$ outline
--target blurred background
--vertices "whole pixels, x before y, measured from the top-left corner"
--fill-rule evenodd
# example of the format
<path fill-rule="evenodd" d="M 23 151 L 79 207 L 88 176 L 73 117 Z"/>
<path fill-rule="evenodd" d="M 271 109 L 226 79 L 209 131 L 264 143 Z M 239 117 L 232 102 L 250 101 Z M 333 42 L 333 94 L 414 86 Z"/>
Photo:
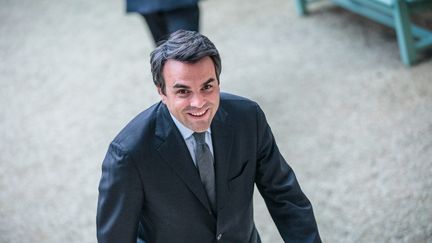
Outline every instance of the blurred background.
<path fill-rule="evenodd" d="M 223 68 L 221 78 L 222 90 L 255 99 L 264 110 L 283 154 L 295 171 L 303 189 L 313 204 L 323 242 L 432 242 L 432 54 L 427 52 L 421 63 L 409 68 L 402 64 L 394 31 L 329 4 L 320 4 L 312 7 L 310 17 L 296 16 L 294 0 L 208 0 L 201 2 L 201 31 L 215 43 L 221 54 Z M 95 224 L 98 184 L 101 172 L 101 163 L 110 142 L 123 126 L 138 113 L 160 99 L 151 81 L 149 54 L 153 48 L 152 38 L 139 15 L 126 15 L 124 1 L 44 0 L 0 0 L 0 158 L 0 243 L 31 242 L 96 242 Z M 256 190 L 255 220 L 264 242 L 282 242 L 260 196 Z"/>

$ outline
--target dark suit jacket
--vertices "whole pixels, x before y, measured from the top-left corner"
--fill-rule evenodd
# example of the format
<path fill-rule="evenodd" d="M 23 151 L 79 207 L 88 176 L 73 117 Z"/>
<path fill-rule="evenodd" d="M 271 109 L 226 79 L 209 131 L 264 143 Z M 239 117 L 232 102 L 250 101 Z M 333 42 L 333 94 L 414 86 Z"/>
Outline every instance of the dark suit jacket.
<path fill-rule="evenodd" d="M 179 8 L 188 7 L 197 5 L 198 1 L 199 0 L 127 0 L 126 3 L 126 11 L 129 12 L 137 12 L 145 14 L 152 13 L 160 11 L 167 11 Z"/>
<path fill-rule="evenodd" d="M 310 203 L 299 187 L 294 173 L 281 155 L 262 111 L 256 103 L 241 97 L 227 94 L 221 94 L 220 106 L 211 124 L 211 131 L 214 151 L 217 200 L 217 215 L 212 213 L 197 170 L 185 143 L 163 103 L 156 104 L 140 114 L 128 124 L 112 142 L 103 163 L 99 192 L 97 219 L 97 234 L 99 243 L 129 243 L 136 242 L 138 225 L 143 229 L 146 241 L 150 243 L 170 243 L 174 242 L 191 243 L 223 242 L 232 243 L 261 242 L 253 220 L 253 202 L 254 182 L 258 188 L 281 235 L 285 242 L 321 242 Z"/>

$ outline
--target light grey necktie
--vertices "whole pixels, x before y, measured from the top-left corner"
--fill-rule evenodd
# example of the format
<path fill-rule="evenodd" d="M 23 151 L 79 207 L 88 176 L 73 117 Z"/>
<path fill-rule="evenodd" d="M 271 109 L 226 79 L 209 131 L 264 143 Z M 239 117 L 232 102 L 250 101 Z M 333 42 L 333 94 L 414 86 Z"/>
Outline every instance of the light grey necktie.
<path fill-rule="evenodd" d="M 196 159 L 196 163 L 200 176 L 202 182 L 207 193 L 213 211 L 214 213 L 216 209 L 215 180 L 215 175 L 213 161 L 213 156 L 209 148 L 209 147 L 205 141 L 205 132 L 199 133 L 195 132 L 193 135 L 195 139 L 196 143 L 195 154 Z"/>

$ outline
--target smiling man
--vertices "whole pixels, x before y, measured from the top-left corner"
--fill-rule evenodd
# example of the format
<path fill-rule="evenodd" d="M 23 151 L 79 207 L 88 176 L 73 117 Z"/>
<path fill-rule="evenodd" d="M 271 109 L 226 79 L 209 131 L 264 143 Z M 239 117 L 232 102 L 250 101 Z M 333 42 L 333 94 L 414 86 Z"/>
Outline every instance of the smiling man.
<path fill-rule="evenodd" d="M 243 243 L 256 243 L 261 241 L 253 220 L 253 200 L 254 184 L 258 188 L 279 231 L 285 242 L 321 242 L 310 202 L 302 192 L 293 172 L 280 153 L 263 112 L 255 102 L 238 96 L 220 92 L 219 79 L 221 63 L 217 49 L 209 39 L 196 32 L 180 30 L 172 34 L 169 39 L 154 50 L 151 55 L 151 65 L 154 82 L 162 100 L 141 113 L 128 124 L 111 143 L 102 166 L 97 215 L 97 236 L 99 242 L 108 243 L 138 242 L 159 243 L 205 243 L 210 242 Z"/>
<path fill-rule="evenodd" d="M 165 82 L 165 90 L 158 87 L 158 91 L 162 98 L 162 102 L 166 105 L 172 116 L 189 129 L 196 132 L 203 132 L 209 129 L 212 120 L 219 106 L 220 92 L 218 80 L 216 76 L 213 62 L 211 58 L 207 56 L 201 59 L 191 63 L 170 59 L 165 62 L 163 70 L 163 75 Z"/>

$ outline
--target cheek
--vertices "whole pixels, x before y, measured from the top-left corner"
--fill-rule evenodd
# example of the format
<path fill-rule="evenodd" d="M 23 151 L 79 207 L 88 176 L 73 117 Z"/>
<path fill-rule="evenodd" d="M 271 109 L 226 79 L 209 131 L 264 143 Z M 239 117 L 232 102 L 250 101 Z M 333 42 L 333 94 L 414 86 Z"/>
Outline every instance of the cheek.
<path fill-rule="evenodd" d="M 184 110 L 188 107 L 188 103 L 189 104 L 187 99 L 178 99 L 176 100 L 172 103 L 175 109 L 180 112 Z"/>
<path fill-rule="evenodd" d="M 220 97 L 219 93 L 214 93 L 216 94 L 212 95 L 211 100 L 212 103 L 216 105 L 219 104 L 220 98 Z"/>

